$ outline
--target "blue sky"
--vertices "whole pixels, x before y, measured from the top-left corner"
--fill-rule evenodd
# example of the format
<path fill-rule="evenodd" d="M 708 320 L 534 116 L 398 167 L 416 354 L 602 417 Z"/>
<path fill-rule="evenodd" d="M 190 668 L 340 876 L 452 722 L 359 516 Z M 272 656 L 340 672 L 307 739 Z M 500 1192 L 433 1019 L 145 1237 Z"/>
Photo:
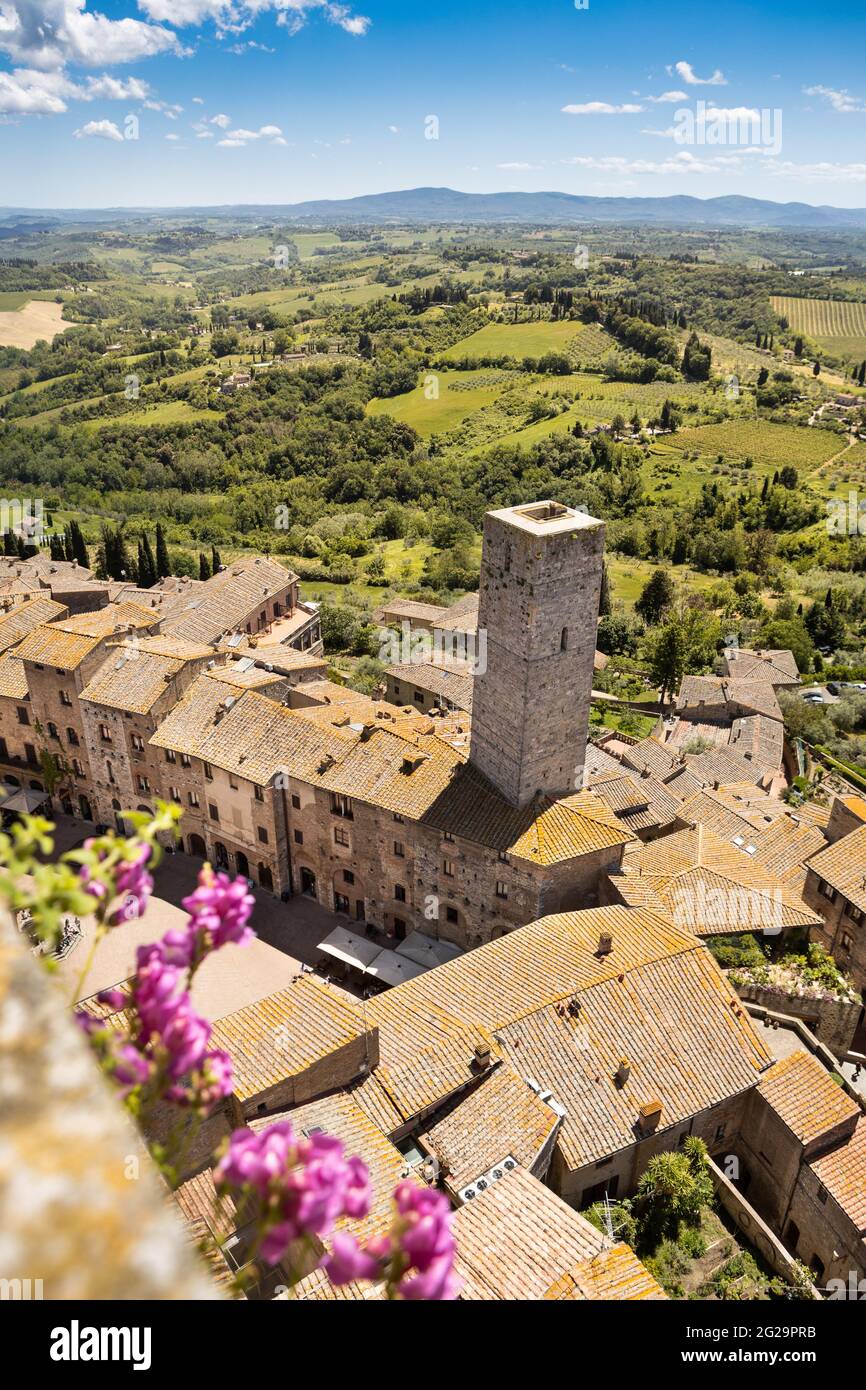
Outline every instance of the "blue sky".
<path fill-rule="evenodd" d="M 152 0 L 0 0 L 0 204 L 37 207 L 136 206 L 298 201 L 433 184 L 473 191 L 554 189 L 596 195 L 737 194 L 849 206 L 866 206 L 866 7 L 855 0 L 762 0 L 762 4 L 682 5 L 663 0 L 592 0 L 580 11 L 572 0 L 539 0 L 533 4 L 483 0 Z M 718 145 L 682 138 L 699 102 L 722 137 Z M 764 130 L 743 123 L 764 111 Z"/>

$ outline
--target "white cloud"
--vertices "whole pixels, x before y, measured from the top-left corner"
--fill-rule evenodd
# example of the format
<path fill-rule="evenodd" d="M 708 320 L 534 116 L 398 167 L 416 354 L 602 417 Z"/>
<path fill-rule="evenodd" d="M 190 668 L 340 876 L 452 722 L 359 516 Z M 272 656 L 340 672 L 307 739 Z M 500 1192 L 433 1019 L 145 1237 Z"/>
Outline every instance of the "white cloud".
<path fill-rule="evenodd" d="M 633 103 L 614 105 L 600 100 L 581 104 L 570 104 L 561 108 L 563 113 L 572 115 L 619 114 L 633 114 L 643 112 L 645 108 L 641 105 Z"/>
<path fill-rule="evenodd" d="M 395 125 L 389 125 L 387 128 L 390 133 L 395 134 L 399 134 L 399 127 Z"/>
<path fill-rule="evenodd" d="M 768 162 L 768 169 L 774 176 L 802 180 L 842 184 L 851 183 L 859 184 L 866 183 L 866 163 L 835 164 L 830 162 L 820 162 L 808 164 L 798 164 L 792 161 L 781 161 L 773 160 Z"/>
<path fill-rule="evenodd" d="M 497 169 L 505 171 L 525 171 L 542 168 L 542 165 L 534 165 L 530 163 L 517 161 L 498 163 L 496 166 Z"/>
<path fill-rule="evenodd" d="M 668 103 L 674 103 L 680 101 L 687 100 L 687 93 L 677 90 L 673 90 L 665 92 L 658 96 L 651 96 L 646 99 L 655 104 Z"/>
<path fill-rule="evenodd" d="M 222 129 L 227 129 L 231 124 L 231 119 L 228 115 L 221 113 L 210 118 L 210 123 L 217 126 Z"/>
<path fill-rule="evenodd" d="M 834 89 L 819 85 L 803 88 L 805 95 L 819 96 L 826 100 L 835 111 L 846 114 L 851 113 L 866 113 L 866 101 L 849 93 L 846 89 Z"/>
<path fill-rule="evenodd" d="M 715 69 L 712 75 L 704 78 L 697 76 L 691 64 L 684 61 L 679 61 L 673 66 L 676 72 L 687 85 L 727 85 L 727 80 L 719 69 Z"/>
<path fill-rule="evenodd" d="M 109 120 L 90 121 L 74 132 L 75 139 L 88 138 L 101 138 L 123 143 L 123 136 L 115 123 Z"/>
<path fill-rule="evenodd" d="M 181 138 L 175 133 L 167 133 L 164 138 L 168 141 L 177 141 Z"/>
<path fill-rule="evenodd" d="M 204 104 L 204 99 L 198 96 L 193 96 L 191 100 L 193 104 L 202 105 Z"/>
<path fill-rule="evenodd" d="M 226 137 L 218 142 L 219 146 L 231 148 L 243 147 L 252 142 L 264 140 L 274 144 L 285 144 L 280 127 L 273 125 L 265 125 L 256 130 L 241 128 L 231 130 Z"/>
<path fill-rule="evenodd" d="M 47 90 L 42 85 L 27 80 L 22 76 L 23 69 L 16 73 L 0 73 L 0 112 L 20 114 L 58 114 L 67 110 L 66 102 L 57 94 Z"/>
<path fill-rule="evenodd" d="M 329 0 L 139 0 L 140 8 L 154 21 L 170 23 L 178 27 L 199 26 L 209 19 L 216 25 L 219 33 L 239 33 L 248 28 L 258 15 L 267 11 L 276 11 L 278 24 L 294 35 L 305 26 L 310 16 L 316 14 L 354 36 L 364 36 L 372 23 L 369 17 L 355 14 L 349 5 Z M 260 46 L 246 43 L 237 48 Z"/>
<path fill-rule="evenodd" d="M 73 82 L 63 71 L 48 72 L 29 68 L 16 68 L 10 73 L 0 73 L 0 114 L 59 114 L 67 110 L 69 101 L 114 100 L 143 100 L 149 91 L 147 84 L 136 78 L 121 80 L 105 74 L 98 77 L 89 77 L 82 83 Z"/>
<path fill-rule="evenodd" d="M 162 113 L 167 119 L 174 120 L 182 113 L 183 107 L 178 104 L 171 104 L 154 98 L 150 98 L 143 103 L 146 108 Z"/>
<path fill-rule="evenodd" d="M 714 157 L 700 159 L 688 151 L 684 151 L 662 161 L 628 158 L 621 156 L 575 156 L 561 161 L 568 165 L 623 174 L 678 175 L 686 176 L 723 173 L 728 174 L 737 172 L 741 168 L 742 160 L 739 155 Z"/>
<path fill-rule="evenodd" d="M 130 18 L 113 20 L 100 13 L 85 11 L 86 0 L 15 0 L 14 4 L 4 2 L 0 15 L 0 49 L 16 62 L 43 70 L 58 69 L 69 63 L 87 67 L 130 62 L 160 53 L 181 51 L 177 37 L 172 30 Z"/>

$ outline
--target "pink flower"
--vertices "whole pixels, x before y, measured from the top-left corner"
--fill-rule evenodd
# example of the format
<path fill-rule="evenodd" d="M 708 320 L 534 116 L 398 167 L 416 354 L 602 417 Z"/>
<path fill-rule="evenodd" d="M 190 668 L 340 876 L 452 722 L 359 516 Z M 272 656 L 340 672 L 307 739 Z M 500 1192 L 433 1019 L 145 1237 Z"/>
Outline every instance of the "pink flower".
<path fill-rule="evenodd" d="M 401 1228 L 400 1243 L 402 1249 L 417 1270 L 424 1272 L 445 1255 L 453 1255 L 455 1244 L 451 1231 L 452 1212 L 447 1198 L 441 1193 L 429 1188 L 423 1188 L 408 1180 L 398 1184 L 394 1194 Z"/>
<path fill-rule="evenodd" d="M 153 890 L 154 883 L 151 875 L 145 868 L 152 855 L 151 845 L 143 844 L 134 859 L 121 862 L 116 869 L 114 887 L 116 897 L 122 899 L 122 904 L 111 913 L 108 920 L 110 925 L 118 925 L 123 921 L 135 919 L 143 915 Z"/>
<path fill-rule="evenodd" d="M 378 1278 L 386 1281 L 392 1296 L 412 1301 L 421 1300 L 451 1301 L 457 1297 L 460 1285 L 452 1271 L 456 1244 L 451 1230 L 452 1214 L 447 1197 L 441 1193 L 404 1180 L 395 1190 L 396 1217 L 389 1233 L 371 1240 L 364 1249 L 349 1235 L 335 1236 L 332 1254 L 324 1265 L 330 1281 L 337 1286 L 360 1278 Z"/>
<path fill-rule="evenodd" d="M 452 1301 L 457 1298 L 461 1285 L 459 1280 L 453 1275 L 453 1252 L 439 1257 L 429 1265 L 425 1272 L 410 1276 L 404 1276 L 397 1286 L 400 1295 L 404 1300 Z"/>
<path fill-rule="evenodd" d="M 215 1050 L 206 1054 L 200 1070 L 192 1074 L 187 1083 L 172 1085 L 166 1093 L 166 1099 L 180 1106 L 192 1108 L 202 1115 L 208 1115 L 213 1107 L 232 1093 L 233 1083 L 233 1070 L 230 1056 L 222 1050 Z"/>
<path fill-rule="evenodd" d="M 382 1263 L 358 1244 L 354 1237 L 346 1233 L 337 1232 L 333 1237 L 331 1253 L 325 1261 L 323 1267 L 331 1283 L 338 1287 L 361 1279 L 370 1280 L 382 1278 Z"/>
<path fill-rule="evenodd" d="M 362 1216 L 369 1210 L 370 1194 L 366 1167 L 358 1158 L 345 1159 L 341 1140 L 322 1134 L 296 1139 L 289 1121 L 277 1122 L 258 1134 L 246 1129 L 234 1131 L 214 1172 L 219 1191 L 254 1191 L 261 1202 L 263 1228 L 262 1257 L 269 1263 L 278 1263 L 293 1242 L 307 1236 L 328 1236 L 338 1218 Z"/>
<path fill-rule="evenodd" d="M 239 877 L 232 881 L 224 872 L 215 873 L 210 865 L 205 864 L 199 874 L 198 887 L 182 901 L 191 918 L 191 928 L 199 942 L 205 949 L 216 949 L 227 943 L 246 944 L 253 938 L 254 934 L 248 923 L 255 905 L 255 899 L 249 891 L 245 880 Z"/>
<path fill-rule="evenodd" d="M 134 858 L 122 861 L 113 868 L 113 882 L 110 888 L 94 875 L 94 870 L 87 864 L 82 866 L 79 876 L 85 891 L 102 903 L 118 900 L 118 904 L 107 918 L 108 925 L 115 926 L 143 915 L 153 889 L 153 879 L 146 867 L 152 855 L 151 845 L 143 844 L 136 847 Z M 84 842 L 84 849 L 91 849 L 96 842 L 91 838 Z M 105 860 L 108 851 L 102 850 L 98 851 L 100 862 Z"/>

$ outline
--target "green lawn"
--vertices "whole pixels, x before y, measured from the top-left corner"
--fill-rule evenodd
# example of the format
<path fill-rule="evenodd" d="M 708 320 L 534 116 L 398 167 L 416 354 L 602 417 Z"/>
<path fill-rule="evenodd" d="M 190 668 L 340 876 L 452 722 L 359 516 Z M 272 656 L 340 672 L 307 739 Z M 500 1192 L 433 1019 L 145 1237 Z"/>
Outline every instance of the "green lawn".
<path fill-rule="evenodd" d="M 509 355 L 519 360 L 526 356 L 538 357 L 550 352 L 564 352 L 581 331 L 582 324 L 571 321 L 554 322 L 541 320 L 536 322 L 513 324 L 490 323 L 440 354 L 443 360 L 458 360 Z"/>
<path fill-rule="evenodd" d="M 387 415 L 410 426 L 423 436 L 450 431 L 475 412 L 494 402 L 504 389 L 517 375 L 482 369 L 468 372 L 429 371 L 425 373 L 419 385 L 412 391 L 392 398 L 375 398 L 367 405 L 367 413 L 373 415 Z"/>

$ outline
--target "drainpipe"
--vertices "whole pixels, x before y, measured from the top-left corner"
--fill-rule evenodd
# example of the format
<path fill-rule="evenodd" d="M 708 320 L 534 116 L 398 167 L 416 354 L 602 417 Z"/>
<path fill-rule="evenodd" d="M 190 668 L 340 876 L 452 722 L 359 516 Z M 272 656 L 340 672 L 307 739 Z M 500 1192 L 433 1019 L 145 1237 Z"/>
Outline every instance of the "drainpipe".
<path fill-rule="evenodd" d="M 291 896 L 294 892 L 293 885 L 293 874 L 291 845 L 289 833 L 289 824 L 288 809 L 286 799 L 286 790 L 285 786 L 281 786 L 280 791 L 283 815 L 286 849 L 286 861 L 288 872 L 288 877 L 287 890 Z"/>

